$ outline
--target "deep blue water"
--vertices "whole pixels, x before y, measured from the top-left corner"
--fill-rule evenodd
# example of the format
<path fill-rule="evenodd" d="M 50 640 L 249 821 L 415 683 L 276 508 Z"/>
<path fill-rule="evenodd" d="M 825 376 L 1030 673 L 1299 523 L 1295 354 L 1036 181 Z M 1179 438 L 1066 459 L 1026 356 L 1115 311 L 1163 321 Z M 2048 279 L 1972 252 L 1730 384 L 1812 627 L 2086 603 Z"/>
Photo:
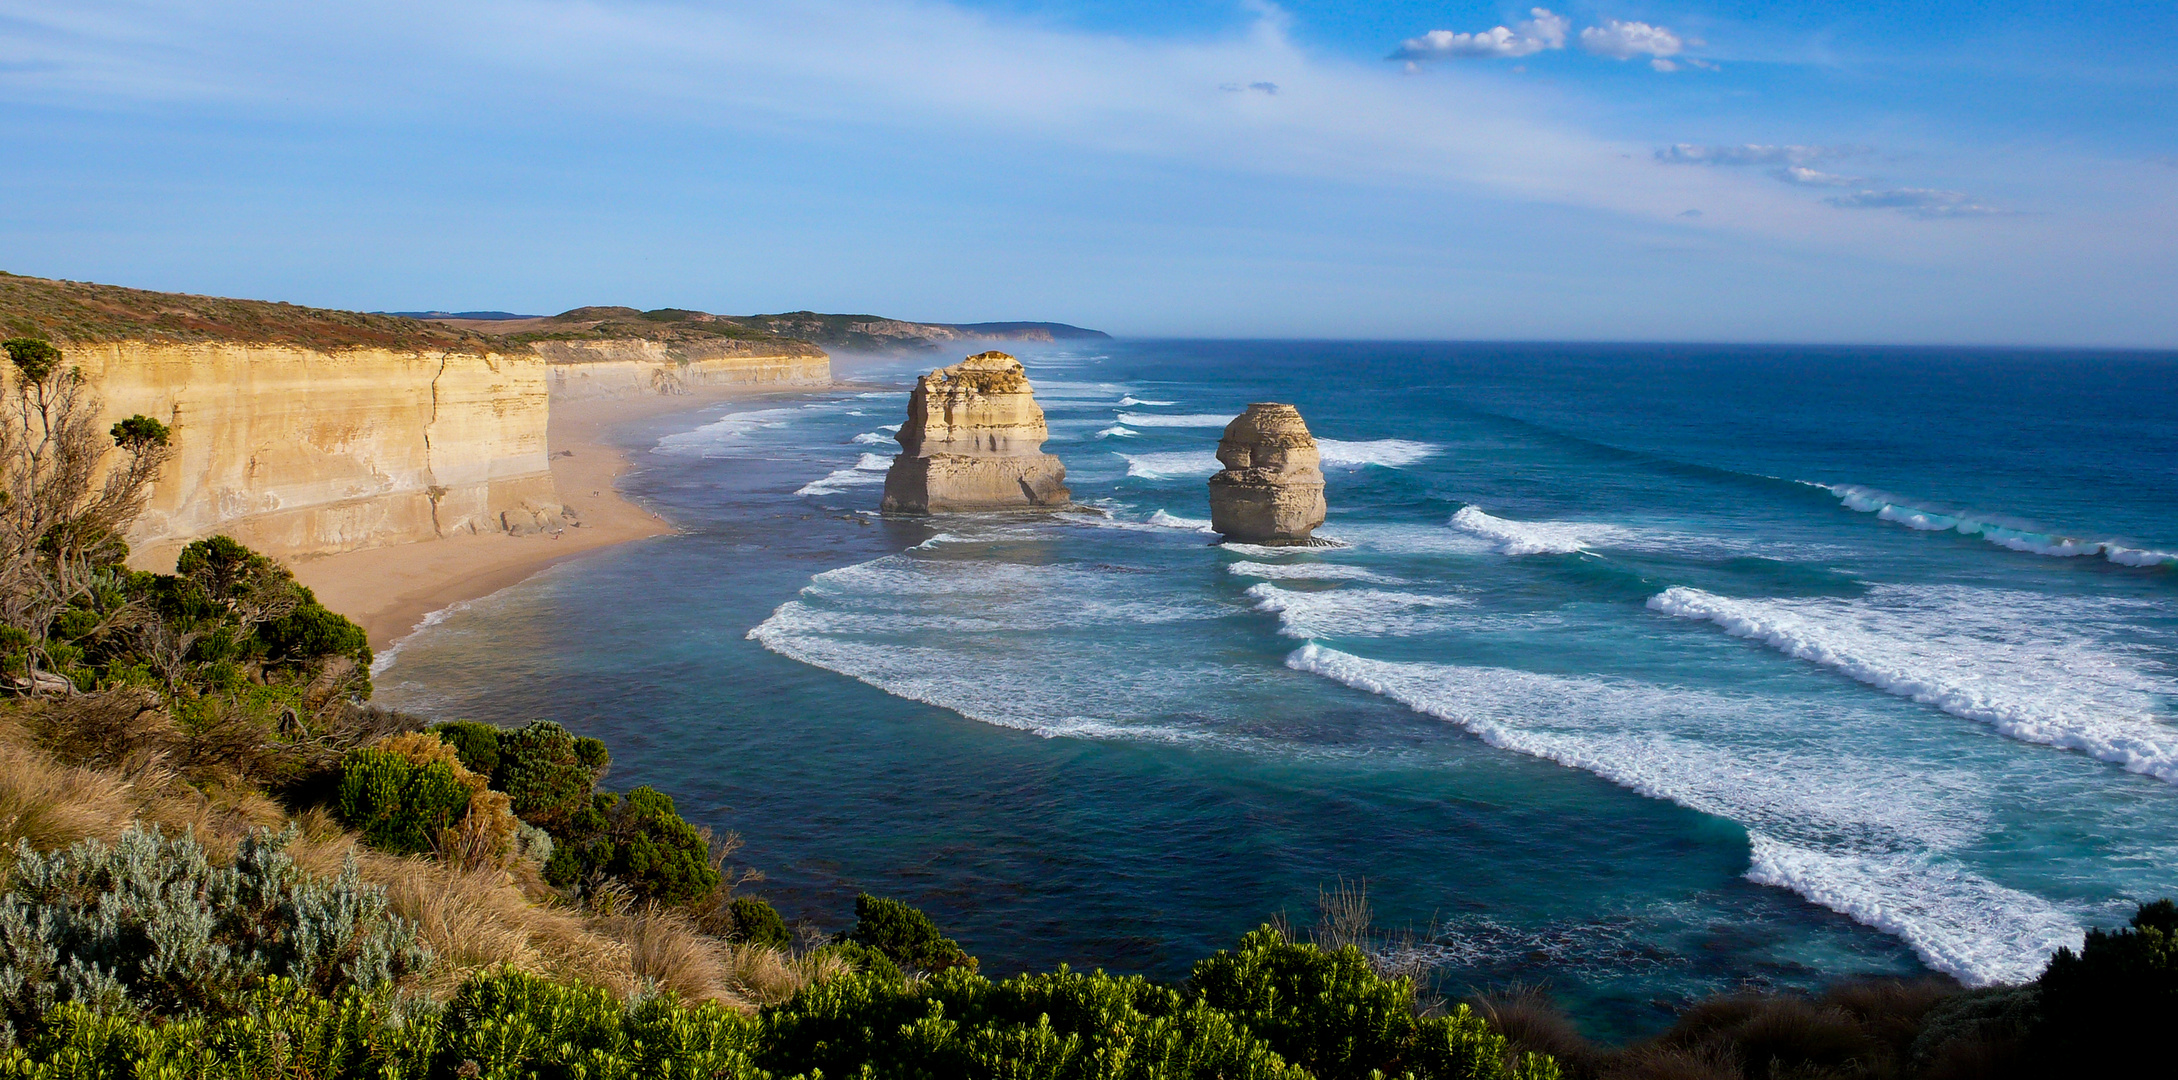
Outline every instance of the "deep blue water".
<path fill-rule="evenodd" d="M 863 889 L 922 905 L 998 974 L 1065 963 L 1170 977 L 1281 909 L 1306 923 L 1320 886 L 1365 878 L 1379 925 L 1416 931 L 1448 992 L 1506 981 L 1546 982 L 1597 1035 L 1649 1031 L 1688 998 L 1744 986 L 1811 987 L 1852 974 L 1942 971 L 1971 983 L 2029 979 L 2052 949 L 2178 885 L 2178 355 L 1903 349 L 1124 342 L 1023 351 L 1076 498 L 1100 513 L 886 522 L 873 515 L 914 366 L 876 366 L 857 375 L 881 388 L 715 406 L 624 430 L 641 467 L 624 485 L 686 529 L 568 565 L 445 616 L 404 643 L 379 679 L 382 700 L 437 716 L 559 720 L 614 747 L 614 783 L 666 789 L 690 818 L 739 833 L 782 911 L 839 927 Z M 1296 403 L 1324 447 L 1333 549 L 1213 547 L 1204 486 L 1221 424 L 1256 399 Z"/>

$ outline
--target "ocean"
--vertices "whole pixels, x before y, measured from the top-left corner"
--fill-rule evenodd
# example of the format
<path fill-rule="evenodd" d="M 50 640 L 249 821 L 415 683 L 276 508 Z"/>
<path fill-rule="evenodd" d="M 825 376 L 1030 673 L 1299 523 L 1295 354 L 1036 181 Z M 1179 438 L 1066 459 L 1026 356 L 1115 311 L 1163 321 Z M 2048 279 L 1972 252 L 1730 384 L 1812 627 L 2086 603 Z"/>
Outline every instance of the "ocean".
<path fill-rule="evenodd" d="M 734 858 L 787 916 L 843 928 L 861 890 L 922 906 L 998 975 L 1067 963 L 1169 979 L 1270 917 L 1311 923 L 1320 890 L 1365 881 L 1377 927 L 1398 933 L 1440 994 L 1514 983 L 1545 986 L 1595 1036 L 1619 1039 L 1658 1029 L 1688 1000 L 1743 988 L 1810 989 L 1850 976 L 1943 973 L 1972 985 L 2030 980 L 2053 950 L 2178 888 L 2178 355 L 1957 349 L 1110 341 L 1020 347 L 1081 513 L 885 521 L 874 514 L 913 374 L 959 357 L 863 363 L 854 389 L 712 406 L 623 428 L 638 467 L 623 484 L 685 532 L 614 549 L 442 613 L 381 661 L 379 700 L 437 718 L 560 721 L 613 747 L 612 785 L 656 785 L 691 819 L 742 839 Z M 1252 400 L 1295 403 L 1322 446 L 1333 548 L 1215 546 L 1204 486 L 1221 426 Z"/>

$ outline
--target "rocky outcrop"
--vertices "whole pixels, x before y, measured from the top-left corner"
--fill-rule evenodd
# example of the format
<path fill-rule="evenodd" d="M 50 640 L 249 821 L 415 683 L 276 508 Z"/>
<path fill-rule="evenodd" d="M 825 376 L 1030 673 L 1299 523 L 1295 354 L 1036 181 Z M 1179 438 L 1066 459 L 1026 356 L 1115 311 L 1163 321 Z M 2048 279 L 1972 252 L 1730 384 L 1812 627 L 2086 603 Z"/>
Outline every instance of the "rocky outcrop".
<path fill-rule="evenodd" d="M 464 533 L 530 533 L 559 528 L 561 509 L 546 457 L 545 434 L 549 395 L 546 366 L 538 357 L 397 348 L 318 349 L 293 345 L 123 341 L 63 346 L 67 356 L 96 387 L 108 419 L 143 413 L 169 425 L 174 450 L 129 538 L 140 566 L 171 566 L 174 551 L 189 540 L 220 532 L 278 557 L 329 553 Z"/>
<path fill-rule="evenodd" d="M 1327 510 L 1318 449 L 1297 409 L 1287 404 L 1253 403 L 1225 428 L 1216 455 L 1225 468 L 1208 480 L 1213 529 L 1229 541 L 1269 545 L 1308 545 L 1321 542 L 1312 540 L 1311 533 L 1324 522 Z"/>
<path fill-rule="evenodd" d="M 885 513 L 926 514 L 985 511 L 1058 509 L 1069 505 L 1070 493 L 1064 485 L 1064 468 L 1057 457 L 1041 451 L 1049 431 L 1020 361 L 1002 352 L 984 352 L 921 377 L 911 395 L 907 419 L 896 437 L 903 448 L 887 472 L 882 508 Z"/>

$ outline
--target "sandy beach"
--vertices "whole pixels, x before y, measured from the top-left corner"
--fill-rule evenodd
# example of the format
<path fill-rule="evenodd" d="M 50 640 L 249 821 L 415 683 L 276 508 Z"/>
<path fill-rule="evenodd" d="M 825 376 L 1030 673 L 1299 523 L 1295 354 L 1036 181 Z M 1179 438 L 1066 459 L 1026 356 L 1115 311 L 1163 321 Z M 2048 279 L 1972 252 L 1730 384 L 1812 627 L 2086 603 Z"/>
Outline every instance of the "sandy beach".
<path fill-rule="evenodd" d="M 793 392 L 735 387 L 680 395 L 553 402 L 546 435 L 551 469 L 560 496 L 580 523 L 551 536 L 470 535 L 291 560 L 296 577 L 314 591 L 321 602 L 362 624 L 374 649 L 382 650 L 413 630 L 428 613 L 509 587 L 550 566 L 605 547 L 674 531 L 672 523 L 616 492 L 616 482 L 631 466 L 628 456 L 608 438 L 613 426 L 643 417 L 696 408 L 713 401 L 774 396 Z"/>

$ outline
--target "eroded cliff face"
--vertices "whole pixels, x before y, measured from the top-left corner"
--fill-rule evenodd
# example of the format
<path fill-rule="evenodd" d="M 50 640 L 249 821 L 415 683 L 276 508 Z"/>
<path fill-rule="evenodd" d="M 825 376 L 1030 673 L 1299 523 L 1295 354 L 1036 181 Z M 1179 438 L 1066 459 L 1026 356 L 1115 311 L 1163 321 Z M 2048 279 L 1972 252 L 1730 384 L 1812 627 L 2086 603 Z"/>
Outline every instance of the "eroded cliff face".
<path fill-rule="evenodd" d="M 808 354 L 787 354 L 759 343 L 730 340 L 668 342 L 639 339 L 538 341 L 530 346 L 546 362 L 552 396 L 560 401 L 690 393 L 701 388 L 736 386 L 822 387 L 831 384 L 829 356 L 811 348 Z"/>
<path fill-rule="evenodd" d="M 1225 468 L 1208 480 L 1213 528 L 1230 541 L 1271 545 L 1312 545 L 1312 533 L 1325 520 L 1327 509 L 1318 448 L 1296 408 L 1288 404 L 1253 403 L 1224 429 L 1216 455 Z"/>
<path fill-rule="evenodd" d="M 181 543 L 220 532 L 279 557 L 329 553 L 464 533 L 533 532 L 559 527 L 561 511 L 547 464 L 545 441 L 549 386 L 546 363 L 535 356 L 365 348 L 320 351 L 295 345 L 120 342 L 64 345 L 64 351 L 97 388 L 110 419 L 140 413 L 160 419 L 172 430 L 173 454 L 130 538 L 137 566 L 167 568 Z"/>
<path fill-rule="evenodd" d="M 1041 452 L 1049 431 L 1020 361 L 1003 352 L 986 352 L 921 377 L 910 399 L 907 418 L 896 437 L 903 448 L 887 473 L 882 509 L 886 513 L 925 514 L 984 511 L 1058 509 L 1069 505 L 1070 493 L 1064 485 L 1064 468 L 1057 457 Z"/>

